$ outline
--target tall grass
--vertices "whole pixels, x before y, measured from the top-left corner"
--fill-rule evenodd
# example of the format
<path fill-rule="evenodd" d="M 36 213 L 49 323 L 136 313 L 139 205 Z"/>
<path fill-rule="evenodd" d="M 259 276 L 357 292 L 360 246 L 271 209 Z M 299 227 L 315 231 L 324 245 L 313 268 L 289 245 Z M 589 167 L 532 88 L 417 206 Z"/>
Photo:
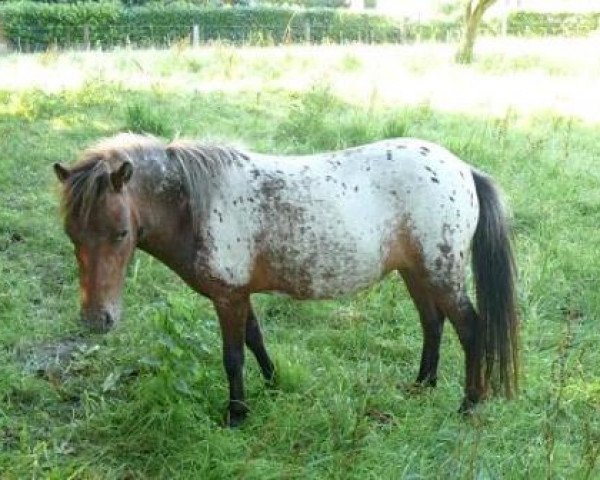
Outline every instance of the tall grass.
<path fill-rule="evenodd" d="M 138 101 L 128 105 L 126 111 L 126 117 L 124 129 L 135 133 L 150 134 L 165 137 L 171 136 L 174 132 L 171 119 L 167 116 L 166 112 L 160 110 L 155 103 L 154 105 L 147 103 Z"/>

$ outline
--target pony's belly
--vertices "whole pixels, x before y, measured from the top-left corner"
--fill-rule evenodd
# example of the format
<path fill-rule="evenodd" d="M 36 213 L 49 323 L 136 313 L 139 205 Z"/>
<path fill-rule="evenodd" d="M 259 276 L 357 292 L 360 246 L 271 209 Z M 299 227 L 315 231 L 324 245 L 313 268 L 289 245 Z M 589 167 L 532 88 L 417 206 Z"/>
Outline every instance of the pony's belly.
<path fill-rule="evenodd" d="M 366 289 L 381 279 L 383 275 L 382 270 L 377 270 L 368 275 L 348 277 L 344 276 L 334 277 L 325 277 L 317 278 L 313 284 L 310 298 L 319 299 L 332 299 L 357 292 Z"/>
<path fill-rule="evenodd" d="M 288 262 L 271 265 L 270 281 L 268 290 L 285 294 L 298 299 L 331 299 L 356 292 L 368 287 L 380 279 L 385 274 L 380 258 L 366 258 L 347 256 L 340 253 L 322 257 L 313 264 L 295 261 L 290 258 Z"/>
<path fill-rule="evenodd" d="M 308 290 L 291 286 L 287 286 L 280 288 L 273 288 L 262 292 L 284 297 L 291 298 L 298 300 L 333 300 L 347 295 L 351 295 L 357 293 L 370 287 L 379 281 L 384 276 L 382 275 L 364 282 L 351 285 L 344 283 L 330 284 L 324 287 L 319 287 Z"/>

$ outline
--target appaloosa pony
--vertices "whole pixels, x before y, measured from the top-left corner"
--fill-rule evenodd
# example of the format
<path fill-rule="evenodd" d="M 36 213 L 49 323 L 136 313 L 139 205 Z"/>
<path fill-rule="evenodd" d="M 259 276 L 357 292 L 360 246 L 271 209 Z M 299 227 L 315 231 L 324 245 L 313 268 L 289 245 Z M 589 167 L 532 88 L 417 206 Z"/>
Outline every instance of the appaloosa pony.
<path fill-rule="evenodd" d="M 228 423 L 235 426 L 242 421 L 248 410 L 244 397 L 243 381 L 244 343 L 254 353 L 267 381 L 274 377 L 274 367 L 265 348 L 259 324 L 250 304 L 251 293 L 279 291 L 298 299 L 331 299 L 369 286 L 393 270 L 400 272 L 419 312 L 424 341 L 417 383 L 435 387 L 443 322 L 447 316 L 455 328 L 465 353 L 466 379 L 461 411 L 467 411 L 486 395 L 490 383 L 500 383 L 509 397 L 516 385 L 518 320 L 515 309 L 514 266 L 507 223 L 494 182 L 441 147 L 423 140 L 404 138 L 383 141 L 342 151 L 306 156 L 274 156 L 242 151 L 231 147 L 179 141 L 166 145 L 149 136 L 120 134 L 86 150 L 79 162 L 68 168 L 55 163 L 54 170 L 63 185 L 63 208 L 66 231 L 74 245 L 80 276 L 82 321 L 102 333 L 114 325 L 120 317 L 120 298 L 127 264 L 137 246 L 165 263 L 196 291 L 212 300 L 219 318 L 223 340 L 223 358 L 230 389 Z M 471 256 L 477 295 L 477 311 L 471 303 L 465 284 L 466 268 Z"/>

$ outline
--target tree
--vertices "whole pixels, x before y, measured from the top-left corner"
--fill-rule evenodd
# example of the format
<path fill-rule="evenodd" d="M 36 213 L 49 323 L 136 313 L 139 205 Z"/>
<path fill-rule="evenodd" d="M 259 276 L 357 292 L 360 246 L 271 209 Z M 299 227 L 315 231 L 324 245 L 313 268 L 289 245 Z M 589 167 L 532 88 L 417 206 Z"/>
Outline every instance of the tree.
<path fill-rule="evenodd" d="M 464 27 L 462 41 L 456 56 L 456 62 L 467 64 L 472 62 L 473 58 L 473 52 L 474 44 L 478 29 L 484 14 L 488 8 L 494 4 L 497 0 L 471 0 L 467 0 L 464 22 Z M 473 9 L 474 2 L 475 4 Z"/>

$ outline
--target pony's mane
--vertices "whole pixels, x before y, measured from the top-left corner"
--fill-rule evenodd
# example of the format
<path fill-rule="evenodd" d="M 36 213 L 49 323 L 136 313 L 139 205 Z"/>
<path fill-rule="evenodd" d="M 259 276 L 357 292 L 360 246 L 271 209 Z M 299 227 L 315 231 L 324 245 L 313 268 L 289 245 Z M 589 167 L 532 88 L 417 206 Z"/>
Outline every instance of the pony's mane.
<path fill-rule="evenodd" d="M 109 186 L 110 173 L 118 168 L 125 161 L 132 162 L 135 177 L 136 166 L 146 159 L 154 158 L 160 161 L 172 160 L 176 169 L 180 172 L 182 187 L 189 198 L 194 230 L 198 232 L 199 223 L 207 209 L 210 197 L 209 191 L 225 168 L 239 166 L 242 159 L 247 159 L 246 155 L 234 147 L 183 140 L 175 141 L 166 146 L 153 136 L 123 133 L 100 141 L 83 152 L 78 162 L 70 168 L 70 175 L 63 184 L 62 199 L 62 213 L 65 218 L 75 215 L 83 221 L 87 222 L 94 204 Z"/>
<path fill-rule="evenodd" d="M 247 155 L 234 147 L 225 145 L 209 144 L 186 140 L 177 140 L 166 147 L 167 154 L 170 159 L 176 161 L 183 175 L 184 185 L 189 198 L 194 231 L 199 233 L 200 223 L 207 213 L 211 197 L 211 186 L 218 185 L 218 180 L 224 170 L 241 166 L 241 161 L 248 159 Z"/>

